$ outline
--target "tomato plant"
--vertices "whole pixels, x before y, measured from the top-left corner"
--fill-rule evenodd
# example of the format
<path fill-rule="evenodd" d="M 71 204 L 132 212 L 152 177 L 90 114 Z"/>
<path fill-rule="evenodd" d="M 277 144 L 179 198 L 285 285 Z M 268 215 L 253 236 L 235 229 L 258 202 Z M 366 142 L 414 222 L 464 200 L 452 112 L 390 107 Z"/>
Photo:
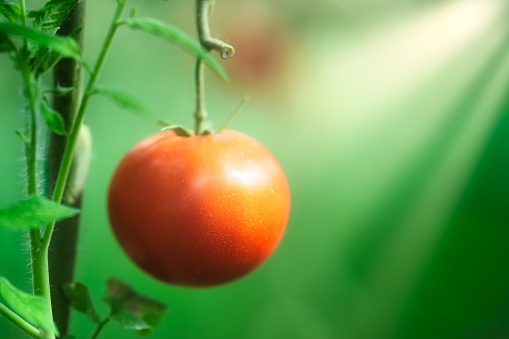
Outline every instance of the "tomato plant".
<path fill-rule="evenodd" d="M 209 286 L 223 283 L 242 277 L 257 267 L 269 257 L 278 244 L 285 230 L 290 208 L 290 194 L 285 174 L 276 160 L 267 149 L 251 137 L 236 131 L 225 130 L 218 133 L 187 137 L 178 135 L 171 131 L 162 132 L 149 137 L 132 148 L 118 165 L 111 182 L 108 199 L 108 209 L 113 230 L 119 242 L 130 257 L 144 270 L 159 279 L 174 284 L 188 286 Z"/>
<path fill-rule="evenodd" d="M 98 54 L 92 63 L 82 54 L 85 1 L 71 0 L 50 0 L 40 8 L 30 10 L 25 0 L 20 0 L 16 3 L 2 0 L 0 4 L 0 53 L 6 53 L 21 74 L 25 104 L 24 128 L 16 132 L 24 146 L 25 158 L 26 197 L 0 210 L 0 228 L 28 232 L 32 289 L 30 294 L 16 287 L 6 277 L 0 276 L 0 314 L 26 334 L 38 339 L 51 339 L 68 336 L 71 307 L 86 314 L 96 328 L 91 338 L 96 338 L 108 321 L 147 334 L 159 323 L 166 308 L 163 304 L 139 294 L 118 279 L 109 279 L 107 295 L 102 299 L 111 307 L 111 312 L 102 317 L 96 312 L 86 285 L 73 280 L 79 223 L 80 204 L 91 153 L 91 136 L 83 122 L 92 98 L 97 95 L 105 96 L 123 108 L 145 115 L 155 122 L 160 121 L 142 101 L 125 92 L 100 86 L 99 79 L 116 34 L 122 28 L 144 32 L 178 45 L 196 57 L 197 103 L 195 134 L 202 135 L 207 114 L 204 106 L 203 85 L 205 63 L 224 79 L 228 77 L 221 64 L 210 54 L 213 49 L 226 59 L 234 54 L 234 47 L 211 37 L 208 25 L 208 16 L 213 0 L 196 0 L 197 40 L 178 28 L 153 18 L 138 16 L 136 8 L 132 8 L 129 15 L 125 16 L 126 0 L 116 0 L 116 8 Z M 252 217 L 266 218 L 258 228 L 263 231 L 252 243 L 245 239 L 229 249 L 214 252 L 214 265 L 203 270 L 202 284 L 213 284 L 240 276 L 261 263 L 271 252 L 281 237 L 287 216 L 280 215 L 279 229 L 268 222 L 269 218 L 277 219 L 274 213 L 262 213 L 261 208 L 258 213 L 250 212 Z M 119 199 L 119 209 L 141 221 L 140 216 L 147 214 L 148 220 L 157 221 L 157 206 L 162 207 L 164 203 L 152 204 L 153 212 L 146 208 L 152 205 L 137 203 L 132 209 L 125 211 Z M 160 190 L 158 184 L 135 180 L 132 184 L 132 188 L 152 187 L 148 194 L 140 195 L 145 203 Z M 162 233 L 145 225 L 140 241 Z M 241 238 L 240 233 L 231 232 L 229 236 L 218 228 L 217 232 L 230 242 Z M 186 138 L 185 140 L 217 140 L 231 133 L 225 132 L 219 136 Z M 192 267 L 189 251 L 185 262 L 176 257 L 172 264 Z M 204 235 L 196 228 L 187 236 L 194 235 L 195 239 L 203 241 Z M 199 284 L 200 280 L 184 277 L 176 282 Z M 158 258 L 148 252 L 155 260 L 142 260 L 141 266 L 154 265 Z M 265 200 L 260 190 L 253 187 L 250 194 L 260 194 L 260 208 Z M 250 150 L 254 147 L 252 143 L 244 150 L 255 160 L 259 157 Z M 205 206 L 199 203 L 198 195 L 194 196 L 198 203 L 188 202 L 201 209 Z M 164 279 L 160 265 L 161 271 L 147 270 L 153 274 Z M 203 249 L 208 256 L 212 255 L 212 247 Z M 164 247 L 154 244 L 154 248 L 163 253 Z M 186 214 L 174 214 L 181 222 Z M 166 192 L 172 189 L 170 181 L 165 187 Z M 281 184 L 274 175 L 273 181 L 276 185 Z M 134 253 L 135 260 L 140 261 L 138 253 Z M 53 76 L 46 80 L 46 75 L 51 72 Z M 219 216 L 220 210 L 210 210 Z M 116 217 L 120 211 L 113 208 Z M 179 242 L 183 243 L 186 237 L 181 237 Z M 158 163 L 148 161 L 153 167 Z M 174 135 L 169 131 L 163 135 Z M 228 258 L 235 258 L 228 264 Z"/>

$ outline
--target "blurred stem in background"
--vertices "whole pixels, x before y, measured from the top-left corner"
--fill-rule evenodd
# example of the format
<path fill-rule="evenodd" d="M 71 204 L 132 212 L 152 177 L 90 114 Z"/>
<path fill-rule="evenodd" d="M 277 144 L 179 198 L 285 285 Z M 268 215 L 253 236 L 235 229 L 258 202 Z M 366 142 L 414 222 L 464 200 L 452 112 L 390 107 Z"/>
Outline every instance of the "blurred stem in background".
<path fill-rule="evenodd" d="M 49 257 L 49 264 L 51 268 L 50 281 L 52 288 L 52 304 L 54 320 L 63 337 L 68 333 L 71 308 L 62 290 L 62 286 L 73 281 L 80 219 L 80 213 L 76 216 L 56 223 L 50 244 Z M 53 99 L 53 108 L 60 113 L 65 122 L 65 126 L 72 126 L 77 114 L 82 93 L 82 69 L 76 60 L 69 58 L 64 58 L 55 66 L 54 77 L 54 85 L 55 93 Z M 90 152 L 90 143 L 83 143 L 79 142 L 73 158 L 73 163 L 62 202 L 66 205 L 81 209 L 82 192 L 84 176 L 75 175 L 77 171 L 86 171 L 87 163 L 83 164 L 79 158 L 87 158 L 86 154 Z M 47 169 L 48 183 L 48 192 L 54 191 L 67 140 L 67 136 L 61 136 L 51 132 L 49 144 Z M 78 2 L 58 31 L 58 35 L 67 36 L 79 29 L 81 31 L 75 37 L 82 51 L 86 0 Z M 59 93 L 58 88 L 73 88 L 71 92 Z"/>

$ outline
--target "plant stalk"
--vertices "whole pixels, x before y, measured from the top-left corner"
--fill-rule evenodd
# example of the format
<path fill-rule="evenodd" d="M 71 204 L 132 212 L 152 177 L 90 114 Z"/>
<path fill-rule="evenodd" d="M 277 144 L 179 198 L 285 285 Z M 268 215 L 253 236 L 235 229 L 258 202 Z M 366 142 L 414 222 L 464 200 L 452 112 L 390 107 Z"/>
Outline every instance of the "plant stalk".
<path fill-rule="evenodd" d="M 19 55 L 18 62 L 22 75 L 25 89 L 24 93 L 28 102 L 29 118 L 30 123 L 28 128 L 30 137 L 29 143 L 25 143 L 25 149 L 27 164 L 27 196 L 38 195 L 37 156 L 37 147 L 38 143 L 37 136 L 37 106 L 38 102 L 35 83 L 35 79 L 29 69 L 28 53 L 26 48 L 24 47 Z M 49 279 L 48 258 L 48 249 L 41 246 L 41 234 L 40 229 L 29 230 L 33 293 L 44 298 L 48 307 L 48 311 L 51 316 L 51 296 Z M 46 339 L 51 339 L 55 338 L 53 333 L 49 331 L 41 331 L 41 338 Z"/>
<path fill-rule="evenodd" d="M 53 313 L 53 317 L 62 337 L 68 334 L 71 310 L 71 306 L 63 292 L 62 285 L 74 281 L 75 264 L 80 220 L 79 213 L 77 216 L 57 222 L 54 229 L 49 247 L 49 265 L 51 269 L 50 282 L 53 289 L 51 294 Z M 64 58 L 55 65 L 54 72 L 54 89 L 61 87 L 74 89 L 70 92 L 63 94 L 55 94 L 53 98 L 53 107 L 63 118 L 66 126 L 71 126 L 77 115 L 80 99 L 82 95 L 83 73 L 79 63 L 71 58 Z M 63 136 L 50 132 L 47 169 L 48 185 L 48 191 L 53 192 L 62 160 L 67 140 L 66 136 Z M 78 2 L 63 22 L 57 33 L 65 37 L 80 27 L 84 27 L 85 19 L 85 0 Z M 81 190 L 71 197 L 65 200 L 66 192 L 62 202 L 67 205 L 81 210 Z M 82 53 L 83 50 L 83 28 L 79 35 L 75 37 Z M 69 191 L 67 187 L 73 187 L 75 183 L 70 182 L 74 176 L 70 175 L 65 192 Z M 73 160 L 79 162 L 77 158 L 81 153 L 77 151 Z"/>
<path fill-rule="evenodd" d="M 98 324 L 95 330 L 90 338 L 91 339 L 96 339 L 104 327 L 109 321 L 110 318 L 108 317 L 106 318 Z"/>
<path fill-rule="evenodd" d="M 85 114 L 86 111 L 100 73 L 103 67 L 114 37 L 117 30 L 120 24 L 120 20 L 125 6 L 125 1 L 117 1 L 117 8 L 106 37 L 101 49 L 92 73 L 89 79 L 83 95 L 75 121 L 73 123 L 64 152 L 57 179 L 55 185 L 55 189 L 53 193 L 52 200 L 57 203 L 61 203 L 63 196 L 65 187 L 70 170 L 74 151 Z M 51 239 L 55 223 L 53 222 L 46 227 L 42 241 L 42 245 L 47 247 Z"/>
<path fill-rule="evenodd" d="M 202 46 L 209 51 L 214 50 L 220 52 L 222 58 L 229 58 L 235 53 L 234 48 L 230 45 L 218 39 L 212 38 L 210 33 L 208 17 L 213 0 L 196 0 L 196 10 L 195 14 L 196 22 L 196 28 L 199 41 Z M 195 135 L 201 135 L 204 131 L 204 127 L 208 114 L 205 105 L 205 80 L 204 71 L 205 69 L 203 59 L 197 58 L 195 66 L 195 78 L 196 100 L 196 106 L 194 115 L 195 123 Z"/>
<path fill-rule="evenodd" d="M 195 78 L 196 100 L 196 107 L 194 115 L 195 121 L 195 136 L 201 135 L 204 129 L 205 122 L 208 116 L 208 113 L 205 106 L 205 87 L 204 70 L 205 66 L 203 60 L 198 57 L 195 64 Z"/>

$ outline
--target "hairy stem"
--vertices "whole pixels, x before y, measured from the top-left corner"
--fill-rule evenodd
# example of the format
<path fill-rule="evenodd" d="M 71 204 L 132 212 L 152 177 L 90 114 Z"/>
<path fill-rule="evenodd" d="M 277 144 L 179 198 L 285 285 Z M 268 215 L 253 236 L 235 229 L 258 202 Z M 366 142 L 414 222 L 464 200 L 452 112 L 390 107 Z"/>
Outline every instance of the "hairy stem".
<path fill-rule="evenodd" d="M 26 175 L 27 179 L 27 196 L 38 195 L 37 160 L 37 95 L 35 91 L 35 81 L 32 74 L 29 70 L 27 53 L 25 47 L 20 55 L 18 64 L 22 73 L 25 88 L 24 93 L 29 105 L 29 142 L 25 144 L 25 148 L 27 171 Z M 42 296 L 46 302 L 50 316 L 51 314 L 51 296 L 49 280 L 49 273 L 47 257 L 47 249 L 41 248 L 41 233 L 40 229 L 33 229 L 29 231 L 29 239 L 31 259 L 32 283 L 34 295 Z M 49 331 L 41 331 L 41 338 L 46 339 L 51 339 L 55 338 L 53 333 Z"/>
<path fill-rule="evenodd" d="M 30 137 L 29 142 L 25 144 L 25 150 L 27 162 L 27 194 L 30 196 L 38 194 L 37 161 L 37 105 L 38 101 L 37 97 L 35 79 L 29 69 L 28 62 L 29 64 L 27 49 L 23 48 L 22 53 L 19 55 L 18 62 L 23 78 L 24 86 L 24 93 L 28 102 L 29 118 L 29 133 Z M 44 298 L 48 307 L 48 311 L 51 316 L 51 296 L 49 279 L 48 258 L 47 248 L 41 247 L 41 236 L 40 229 L 29 230 L 30 240 L 31 266 L 32 274 L 33 293 Z M 41 333 L 41 338 L 48 339 L 54 338 L 54 333 L 47 331 Z"/>
<path fill-rule="evenodd" d="M 49 247 L 49 264 L 51 268 L 50 283 L 53 288 L 51 296 L 54 320 L 60 331 L 60 335 L 64 337 L 68 332 L 71 308 L 61 286 L 74 280 L 75 263 L 80 217 L 79 213 L 77 216 L 57 222 L 54 229 Z M 79 63 L 71 58 L 63 58 L 54 68 L 54 90 L 60 87 L 67 88 L 74 88 L 71 92 L 63 94 L 55 94 L 53 98 L 53 107 L 63 118 L 66 126 L 71 126 L 76 117 L 82 92 L 82 70 Z M 47 169 L 49 193 L 54 190 L 67 140 L 65 136 L 50 133 Z M 66 36 L 84 25 L 85 7 L 85 1 L 79 1 L 63 22 L 57 33 L 62 36 Z M 81 191 L 69 199 L 63 199 L 64 204 L 80 209 L 81 205 Z M 83 28 L 79 35 L 75 37 L 80 47 L 80 51 L 83 51 Z M 74 157 L 75 161 L 81 161 L 75 157 L 80 155 L 79 151 Z M 66 186 L 74 186 L 74 183 L 68 182 Z"/>

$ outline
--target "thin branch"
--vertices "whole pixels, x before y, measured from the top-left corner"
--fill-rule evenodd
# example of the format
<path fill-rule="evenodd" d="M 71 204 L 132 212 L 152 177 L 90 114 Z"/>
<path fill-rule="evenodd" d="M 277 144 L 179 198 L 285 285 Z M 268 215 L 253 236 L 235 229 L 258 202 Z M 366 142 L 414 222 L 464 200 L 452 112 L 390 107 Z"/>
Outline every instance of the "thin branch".
<path fill-rule="evenodd" d="M 98 324 L 94 332 L 90 338 L 91 339 L 95 339 L 97 338 L 99 334 L 107 323 L 108 323 L 110 319 L 111 318 L 107 317 L 105 319 Z"/>

